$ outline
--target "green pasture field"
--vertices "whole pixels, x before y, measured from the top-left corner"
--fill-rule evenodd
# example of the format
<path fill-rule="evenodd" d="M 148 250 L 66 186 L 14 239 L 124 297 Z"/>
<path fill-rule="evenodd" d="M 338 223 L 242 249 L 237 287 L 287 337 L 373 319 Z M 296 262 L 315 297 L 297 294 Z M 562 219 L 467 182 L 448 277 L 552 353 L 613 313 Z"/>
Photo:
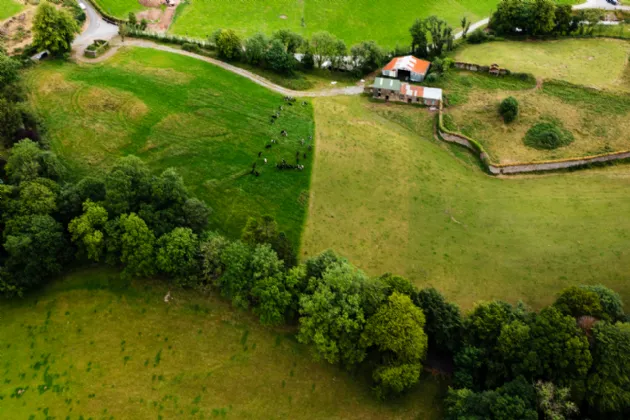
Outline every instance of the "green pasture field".
<path fill-rule="evenodd" d="M 396 0 L 386 3 L 376 2 L 372 0 L 305 0 L 301 1 L 289 0 L 240 0 L 227 2 L 218 0 L 193 0 L 191 4 L 183 5 L 171 29 L 172 33 L 205 38 L 218 28 L 233 29 L 243 37 L 259 32 L 269 34 L 278 29 L 287 28 L 306 36 L 322 30 L 329 31 L 345 41 L 349 46 L 365 40 L 374 40 L 384 47 L 407 46 L 411 43 L 408 30 L 416 18 L 425 18 L 433 14 L 446 20 L 455 28 L 459 28 L 461 18 L 466 16 L 474 22 L 490 16 L 499 0 L 420 0 L 408 1 Z"/>
<path fill-rule="evenodd" d="M 541 86 L 524 88 L 524 83 L 508 78 L 497 79 L 468 72 L 454 72 L 441 82 L 447 93 L 447 97 L 455 97 L 455 105 L 445 108 L 445 123 L 449 129 L 461 132 L 480 142 L 495 162 L 504 163 L 527 162 L 589 156 L 617 151 L 630 150 L 630 95 L 591 89 L 556 81 L 547 81 Z M 522 142 L 526 132 L 538 122 L 551 122 L 564 127 L 572 133 L 575 140 L 570 145 L 553 150 L 539 150 L 527 146 Z M 519 101 L 519 114 L 516 120 L 508 124 L 504 123 L 498 112 L 499 103 L 510 95 Z"/>
<path fill-rule="evenodd" d="M 233 237 L 239 236 L 248 216 L 269 214 L 275 217 L 280 226 L 295 243 L 299 242 L 307 207 L 312 155 L 308 150 L 308 137 L 313 134 L 313 111 L 310 101 L 303 107 L 302 100 L 289 107 L 281 96 L 241 77 L 196 59 L 147 49 L 123 49 L 107 61 L 98 65 L 81 65 L 59 62 L 49 62 L 33 68 L 26 75 L 33 105 L 43 118 L 49 133 L 52 149 L 65 160 L 75 175 L 95 174 L 107 169 L 117 157 L 130 154 L 140 156 L 156 174 L 169 167 L 175 167 L 195 195 L 204 200 L 212 207 L 211 226 Z M 283 159 L 294 164 L 296 151 L 300 151 L 300 164 L 306 166 L 304 170 L 278 171 L 274 165 Z M 270 125 L 271 115 L 284 106 L 277 123 Z M 261 177 L 249 174 L 254 162 Z M 270 149 L 264 148 L 272 139 L 279 141 Z M 288 130 L 289 137 L 279 136 L 282 129 Z M 303 147 L 300 139 L 307 139 Z"/>
<path fill-rule="evenodd" d="M 558 79 L 577 84 L 615 90 L 630 91 L 630 86 L 624 76 L 626 69 L 630 47 L 630 43 L 623 40 L 599 38 L 589 39 L 582 38 L 547 41 L 509 41 L 493 42 L 476 45 L 466 45 L 456 51 L 453 58 L 458 61 L 488 65 L 495 63 L 514 72 L 524 72 L 531 73 L 538 78 L 549 79 Z"/>
<path fill-rule="evenodd" d="M 378 401 L 369 388 L 367 381 L 326 363 L 314 361 L 310 348 L 296 342 L 291 328 L 264 328 L 250 314 L 232 309 L 229 304 L 213 295 L 204 296 L 194 291 L 171 290 L 172 300 L 166 304 L 163 299 L 169 289 L 168 285 L 159 281 L 123 282 L 115 270 L 93 269 L 70 274 L 31 296 L 3 303 L 0 307 L 0 357 L 2 418 L 11 419 L 45 418 L 100 419 L 286 419 L 359 418 L 364 419 L 441 418 L 441 401 L 447 385 L 427 376 L 408 396 L 386 404 Z"/>
<path fill-rule="evenodd" d="M 23 5 L 14 0 L 0 0 L 0 21 L 10 17 L 20 12 L 24 7 Z"/>
<path fill-rule="evenodd" d="M 521 300 L 535 308 L 551 303 L 556 293 L 568 285 L 601 283 L 616 290 L 629 302 L 628 266 L 630 233 L 630 194 L 630 167 L 624 165 L 567 173 L 496 178 L 483 173 L 474 159 L 460 147 L 449 146 L 432 138 L 435 115 L 424 109 L 402 104 L 372 102 L 364 97 L 338 97 L 315 99 L 315 113 L 317 150 L 312 182 L 309 215 L 303 239 L 304 255 L 313 255 L 328 247 L 334 249 L 373 276 L 391 271 L 406 276 L 419 286 L 433 286 L 466 309 L 479 300 L 503 299 L 513 303 Z"/>
<path fill-rule="evenodd" d="M 136 13 L 146 9 L 147 8 L 140 4 L 138 0 L 92 0 L 99 4 L 102 9 L 110 15 L 122 19 L 127 19 L 130 12 Z"/>

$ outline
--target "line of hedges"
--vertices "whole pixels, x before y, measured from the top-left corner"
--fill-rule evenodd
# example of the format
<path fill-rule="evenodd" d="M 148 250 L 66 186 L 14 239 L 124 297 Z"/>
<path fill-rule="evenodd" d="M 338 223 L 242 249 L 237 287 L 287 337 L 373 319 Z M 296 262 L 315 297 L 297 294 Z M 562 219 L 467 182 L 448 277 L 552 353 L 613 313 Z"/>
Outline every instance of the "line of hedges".
<path fill-rule="evenodd" d="M 202 48 L 211 50 L 215 48 L 214 44 L 210 42 L 195 38 L 191 38 L 177 35 L 165 34 L 140 30 L 141 29 L 129 29 L 127 34 L 129 37 L 153 40 L 155 41 L 180 45 L 189 44 L 196 45 Z"/>

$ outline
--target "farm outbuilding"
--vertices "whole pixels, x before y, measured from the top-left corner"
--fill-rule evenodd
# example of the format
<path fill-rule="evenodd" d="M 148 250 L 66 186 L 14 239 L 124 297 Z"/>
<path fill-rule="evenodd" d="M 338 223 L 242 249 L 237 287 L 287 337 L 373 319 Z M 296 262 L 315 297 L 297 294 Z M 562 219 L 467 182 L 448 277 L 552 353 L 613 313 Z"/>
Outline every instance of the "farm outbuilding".
<path fill-rule="evenodd" d="M 422 82 L 427 74 L 431 63 L 427 61 L 419 59 L 411 55 L 407 56 L 393 58 L 383 69 L 381 74 L 384 76 L 399 79 L 405 81 Z"/>
<path fill-rule="evenodd" d="M 406 83 L 402 83 L 396 79 L 376 78 L 374 84 L 366 90 L 371 92 L 374 98 L 381 99 L 388 101 L 394 101 L 405 102 L 413 104 L 420 104 L 430 106 L 440 106 L 442 99 L 442 90 L 437 88 L 431 88 L 420 86 L 416 86 Z"/>

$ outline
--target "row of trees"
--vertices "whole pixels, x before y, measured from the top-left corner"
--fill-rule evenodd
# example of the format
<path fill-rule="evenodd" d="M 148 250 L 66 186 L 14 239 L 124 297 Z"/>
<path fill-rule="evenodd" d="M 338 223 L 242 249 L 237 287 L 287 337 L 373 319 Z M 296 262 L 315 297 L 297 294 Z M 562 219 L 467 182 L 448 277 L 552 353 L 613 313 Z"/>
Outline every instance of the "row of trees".
<path fill-rule="evenodd" d="M 554 35 L 567 35 L 575 32 L 582 33 L 588 30 L 592 31 L 593 25 L 599 21 L 602 15 L 600 10 L 593 9 L 583 10 L 574 15 L 570 4 L 558 4 L 553 0 L 502 0 L 499 4 L 496 11 L 491 18 L 489 27 L 499 35 L 511 35 L 515 34 L 539 36 Z M 586 30 L 584 25 L 589 26 Z"/>
<path fill-rule="evenodd" d="M 623 418 L 629 414 L 630 404 L 630 331 L 619 295 L 602 286 L 575 286 L 562 291 L 554 304 L 538 313 L 529 311 L 522 305 L 513 306 L 499 301 L 478 304 L 465 320 L 454 358 L 456 369 L 454 377 L 455 390 L 450 391 L 447 400 L 448 418 L 484 418 L 537 419 L 540 412 L 544 418 L 569 418 L 580 409 L 594 418 Z"/>
<path fill-rule="evenodd" d="M 220 56 L 228 60 L 242 60 L 250 64 L 267 68 L 282 74 L 291 74 L 300 66 L 307 70 L 326 67 L 335 70 L 352 70 L 359 74 L 369 73 L 382 65 L 388 56 L 387 52 L 373 41 L 365 41 L 348 49 L 344 41 L 325 31 L 315 33 L 309 40 L 296 33 L 286 29 L 274 32 L 271 37 L 258 33 L 243 41 L 233 30 L 221 30 L 217 31 L 210 37 L 210 41 L 215 45 Z M 296 60 L 296 54 L 301 54 L 301 61 Z"/>
<path fill-rule="evenodd" d="M 453 50 L 454 38 L 453 28 L 445 21 L 435 16 L 431 16 L 423 20 L 418 18 L 410 28 L 411 40 L 411 50 L 414 55 L 421 58 L 427 58 L 431 59 L 442 56 L 445 51 Z M 469 23 L 463 19 L 462 25 L 465 32 L 469 30 Z"/>

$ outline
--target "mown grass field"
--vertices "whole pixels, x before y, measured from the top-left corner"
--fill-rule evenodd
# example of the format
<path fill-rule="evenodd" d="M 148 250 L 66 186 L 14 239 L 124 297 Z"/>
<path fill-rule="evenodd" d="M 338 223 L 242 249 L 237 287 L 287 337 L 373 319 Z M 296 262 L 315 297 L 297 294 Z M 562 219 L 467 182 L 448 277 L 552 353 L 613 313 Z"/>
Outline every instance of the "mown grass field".
<path fill-rule="evenodd" d="M 415 0 L 411 2 L 398 0 L 384 4 L 370 0 L 354 0 L 341 2 L 337 0 L 273 0 L 269 1 L 253 0 L 239 0 L 235 2 L 228 2 L 216 0 L 195 0 L 180 11 L 171 29 L 173 33 L 198 37 L 206 37 L 219 28 L 233 28 L 240 36 L 249 36 L 259 31 L 268 34 L 282 28 L 288 28 L 305 36 L 321 30 L 329 31 L 345 41 L 349 46 L 364 40 L 374 40 L 385 47 L 406 46 L 410 44 L 409 28 L 415 19 L 436 15 L 446 20 L 457 29 L 460 25 L 460 21 L 463 15 L 474 21 L 489 17 L 499 0 Z"/>
<path fill-rule="evenodd" d="M 317 155 L 312 183 L 309 216 L 303 240 L 303 251 L 310 256 L 331 247 L 373 275 L 390 271 L 407 276 L 419 286 L 433 285 L 465 308 L 470 308 L 475 301 L 499 298 L 512 302 L 522 301 L 537 308 L 550 303 L 558 291 L 572 284 L 601 283 L 620 292 L 626 301 L 630 302 L 630 285 L 627 280 L 630 232 L 630 220 L 626 215 L 630 208 L 630 166 L 620 166 L 577 172 L 500 179 L 485 175 L 463 149 L 433 141 L 433 116 L 425 110 L 405 105 L 374 103 L 360 97 L 316 98 Z"/>
<path fill-rule="evenodd" d="M 0 21 L 10 17 L 20 12 L 24 7 L 23 5 L 14 0 L 0 0 Z"/>
<path fill-rule="evenodd" d="M 53 150 L 67 161 L 76 176 L 106 170 L 117 157 L 130 154 L 140 156 L 157 173 L 169 167 L 176 167 L 194 194 L 206 201 L 214 210 L 211 217 L 212 227 L 237 238 L 249 215 L 271 214 L 296 244 L 301 234 L 307 204 L 311 165 L 311 154 L 307 149 L 309 136 L 313 134 L 312 104 L 298 102 L 288 107 L 282 97 L 243 78 L 201 61 L 178 55 L 144 49 L 124 49 L 101 65 L 80 65 L 57 62 L 46 63 L 29 71 L 26 77 L 31 93 L 31 102 L 41 114 L 48 129 Z M 300 163 L 306 165 L 303 171 L 278 171 L 274 165 L 283 159 L 294 164 L 296 151 L 300 151 Z M 270 116 L 284 105 L 277 123 L 270 125 Z M 261 175 L 257 178 L 249 174 L 254 161 Z M 279 142 L 270 149 L 264 149 L 272 138 Z M 288 138 L 279 136 L 282 129 L 288 130 Z M 307 139 L 303 147 L 300 139 Z"/>
<path fill-rule="evenodd" d="M 511 87 L 509 79 L 499 79 L 495 82 L 490 78 L 466 72 L 455 72 L 442 82 L 448 95 L 453 94 L 456 105 L 445 109 L 445 123 L 449 129 L 461 132 L 479 141 L 485 148 L 495 162 L 505 163 L 526 162 L 596 155 L 616 151 L 630 150 L 630 95 L 610 93 L 552 81 L 545 82 L 541 87 L 523 89 L 523 83 L 517 82 Z M 523 141 L 526 133 L 531 127 L 540 122 L 551 122 L 570 131 L 575 139 L 570 145 L 553 150 L 541 150 L 526 146 Z M 513 122 L 505 124 L 498 112 L 499 103 L 510 95 L 519 101 L 519 117 Z"/>
<path fill-rule="evenodd" d="M 123 19 L 127 19 L 130 12 L 136 13 L 146 9 L 144 6 L 142 6 L 138 0 L 93 0 L 100 5 L 105 12 L 112 16 Z"/>
<path fill-rule="evenodd" d="M 514 41 L 494 42 L 476 45 L 467 45 L 457 50 L 454 57 L 458 61 L 488 65 L 495 63 L 514 72 L 525 72 L 534 74 L 537 78 L 565 80 L 572 83 L 602 88 L 630 90 L 630 85 L 626 83 L 624 76 L 627 64 L 630 47 L 630 43 L 623 40 L 597 38 L 599 39 L 571 39 L 552 41 Z"/>
<path fill-rule="evenodd" d="M 200 418 L 211 419 L 286 419 L 359 418 L 363 419 L 402 418 L 440 419 L 440 400 L 446 387 L 427 376 L 407 397 L 385 404 L 377 401 L 364 380 L 323 362 L 314 362 L 310 349 L 296 342 L 290 330 L 262 328 L 253 316 L 232 309 L 229 304 L 211 295 L 205 297 L 196 292 L 173 290 L 171 303 L 163 302 L 169 285 L 154 281 L 125 283 L 114 270 L 92 269 L 70 274 L 30 297 L 2 303 L 0 307 L 0 355 L 2 418 L 11 419 L 43 418 L 144 419 Z"/>

